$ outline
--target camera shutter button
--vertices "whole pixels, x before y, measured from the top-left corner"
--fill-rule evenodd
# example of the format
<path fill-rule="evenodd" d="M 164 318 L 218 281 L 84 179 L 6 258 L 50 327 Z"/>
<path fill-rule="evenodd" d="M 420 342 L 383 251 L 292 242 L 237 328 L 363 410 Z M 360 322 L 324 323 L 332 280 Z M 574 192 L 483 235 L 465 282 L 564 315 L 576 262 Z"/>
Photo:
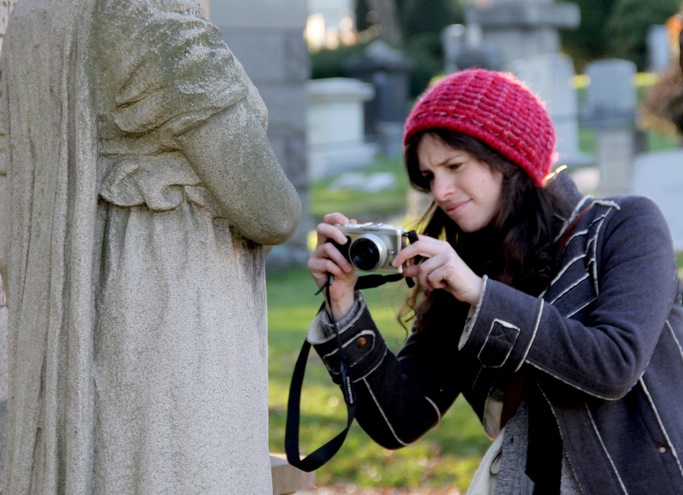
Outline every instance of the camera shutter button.
<path fill-rule="evenodd" d="M 359 337 L 356 341 L 356 344 L 359 349 L 362 349 L 366 347 L 368 343 L 368 339 L 367 338 L 362 336 L 363 337 Z"/>

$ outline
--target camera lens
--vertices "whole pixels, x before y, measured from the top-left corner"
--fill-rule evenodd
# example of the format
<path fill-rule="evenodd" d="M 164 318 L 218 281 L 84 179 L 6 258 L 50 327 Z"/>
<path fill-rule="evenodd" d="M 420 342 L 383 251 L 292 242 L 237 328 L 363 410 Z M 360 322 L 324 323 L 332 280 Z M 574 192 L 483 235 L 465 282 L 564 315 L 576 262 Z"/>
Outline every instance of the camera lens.
<path fill-rule="evenodd" d="M 367 271 L 371 271 L 383 266 L 386 261 L 386 249 L 381 239 L 373 234 L 367 234 L 358 237 L 349 248 L 349 258 L 352 264 L 360 270 Z"/>

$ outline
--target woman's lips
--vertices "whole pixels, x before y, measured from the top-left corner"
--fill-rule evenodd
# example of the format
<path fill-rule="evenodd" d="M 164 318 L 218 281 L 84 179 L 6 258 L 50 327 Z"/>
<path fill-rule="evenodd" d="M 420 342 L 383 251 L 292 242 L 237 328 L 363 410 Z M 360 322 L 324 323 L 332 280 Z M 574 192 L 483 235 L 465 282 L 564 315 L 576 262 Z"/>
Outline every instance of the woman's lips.
<path fill-rule="evenodd" d="M 452 202 L 445 205 L 446 206 L 445 211 L 450 215 L 455 214 L 465 205 L 470 201 L 466 200 L 464 201 Z"/>

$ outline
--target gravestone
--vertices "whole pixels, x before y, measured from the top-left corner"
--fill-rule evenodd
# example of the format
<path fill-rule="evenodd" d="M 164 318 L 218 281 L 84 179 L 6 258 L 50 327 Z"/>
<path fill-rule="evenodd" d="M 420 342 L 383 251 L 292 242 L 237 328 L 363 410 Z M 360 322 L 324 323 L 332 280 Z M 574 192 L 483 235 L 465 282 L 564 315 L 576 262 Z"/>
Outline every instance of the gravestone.
<path fill-rule="evenodd" d="M 373 164 L 373 159 L 377 152 L 377 146 L 365 141 L 364 126 L 364 103 L 374 97 L 374 89 L 372 85 L 355 79 L 345 78 L 331 78 L 308 81 L 307 85 L 309 96 L 307 135 L 307 143 L 310 179 L 317 179 L 333 174 L 359 168 L 365 168 Z"/>
<path fill-rule="evenodd" d="M 441 41 L 444 54 L 444 64 L 445 72 L 449 73 L 470 68 L 481 68 L 491 70 L 504 70 L 505 65 L 500 47 L 481 41 L 481 28 L 475 23 L 467 27 L 460 24 L 453 24 L 444 28 L 441 34 Z"/>
<path fill-rule="evenodd" d="M 413 61 L 401 51 L 391 46 L 383 40 L 375 40 L 364 51 L 350 58 L 346 64 L 346 68 L 352 76 L 371 84 L 374 88 L 374 97 L 365 103 L 365 133 L 369 140 L 378 143 L 383 153 L 388 156 L 400 156 L 402 152 L 402 139 L 404 122 L 409 110 L 409 72 L 414 65 Z"/>
<path fill-rule="evenodd" d="M 631 61 L 612 59 L 593 62 L 587 65 L 585 71 L 591 82 L 587 91 L 587 102 L 582 117 L 584 125 L 594 128 L 596 132 L 596 160 L 600 173 L 600 194 L 604 195 L 628 193 L 631 188 L 633 173 L 633 160 L 635 141 L 636 94 L 634 82 L 637 67 Z"/>
<path fill-rule="evenodd" d="M 616 59 L 594 61 L 586 65 L 585 72 L 591 82 L 587 90 L 587 101 L 584 115 L 587 123 L 598 129 L 611 128 L 633 128 L 637 103 L 634 82 L 636 71 L 636 65 L 631 61 Z"/>
<path fill-rule="evenodd" d="M 502 53 L 503 63 L 506 67 L 517 59 L 533 58 L 539 55 L 561 53 L 561 43 L 558 30 L 575 28 L 579 24 L 580 18 L 579 6 L 568 2 L 554 2 L 554 0 L 492 0 L 484 2 L 476 2 L 465 10 L 466 25 L 468 29 L 480 29 L 482 33 L 482 41 L 499 48 Z"/>
<path fill-rule="evenodd" d="M 558 154 L 558 164 L 565 164 L 569 166 L 585 166 L 593 163 L 593 158 L 580 151 L 578 121 L 579 114 L 577 93 L 572 84 L 575 73 L 571 59 L 563 55 L 557 54 L 549 54 L 524 59 L 520 59 L 513 63 L 512 68 L 519 78 L 523 81 L 546 103 L 548 112 L 554 124 L 557 140 L 556 150 Z"/>
<path fill-rule="evenodd" d="M 671 37 L 669 31 L 665 25 L 653 25 L 648 28 L 646 41 L 648 57 L 648 72 L 659 73 L 665 71 L 671 61 L 671 54 L 670 41 Z"/>
<path fill-rule="evenodd" d="M 681 167 L 683 166 L 683 150 L 676 149 L 656 152 L 651 152 L 635 155 L 632 188 L 632 193 L 649 197 L 657 203 L 669 225 L 675 250 L 683 252 L 683 213 L 683 175 Z"/>

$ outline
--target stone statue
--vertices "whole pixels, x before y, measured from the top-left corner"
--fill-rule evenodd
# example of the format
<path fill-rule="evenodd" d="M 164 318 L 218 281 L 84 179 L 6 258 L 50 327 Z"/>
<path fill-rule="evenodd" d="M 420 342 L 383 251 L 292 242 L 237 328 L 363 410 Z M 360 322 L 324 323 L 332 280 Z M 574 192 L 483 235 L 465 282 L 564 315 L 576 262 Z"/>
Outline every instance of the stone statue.
<path fill-rule="evenodd" d="M 4 40 L 1 62 L 3 146 L 5 152 L 0 166 L 0 265 L 7 284 L 9 315 L 9 422 L 5 495 L 97 494 L 272 494 L 268 448 L 266 299 L 264 258 L 268 246 L 286 241 L 297 228 L 301 206 L 297 194 L 279 166 L 266 135 L 266 111 L 258 92 L 195 0 L 23 0 L 17 3 Z"/>

